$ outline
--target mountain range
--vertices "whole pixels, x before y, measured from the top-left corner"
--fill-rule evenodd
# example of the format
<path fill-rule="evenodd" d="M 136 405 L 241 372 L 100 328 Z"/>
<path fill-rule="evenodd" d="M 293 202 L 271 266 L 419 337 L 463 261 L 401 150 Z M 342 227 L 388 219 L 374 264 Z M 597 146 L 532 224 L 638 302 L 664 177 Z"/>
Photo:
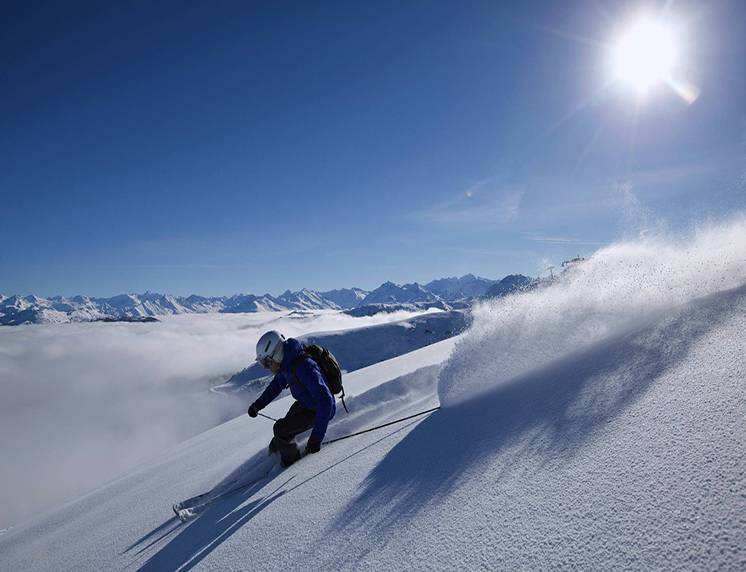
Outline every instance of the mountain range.
<path fill-rule="evenodd" d="M 416 283 L 399 285 L 388 281 L 372 291 L 352 287 L 321 292 L 303 288 L 295 292 L 288 290 L 278 296 L 246 294 L 211 297 L 192 295 L 184 297 L 147 291 L 141 294 L 123 294 L 108 298 L 98 298 L 80 295 L 69 297 L 57 296 L 46 298 L 33 295 L 27 296 L 14 295 L 9 297 L 0 294 L 0 325 L 15 325 L 35 323 L 57 323 L 104 320 L 126 320 L 175 314 L 216 312 L 225 313 L 240 313 L 266 311 L 334 309 L 339 310 L 357 309 L 364 314 L 385 310 L 388 306 L 397 307 L 414 304 L 426 307 L 446 307 L 447 303 L 475 299 L 489 295 L 503 295 L 534 283 L 531 278 L 514 274 L 498 281 L 467 274 L 461 277 L 441 278 L 423 285 Z"/>

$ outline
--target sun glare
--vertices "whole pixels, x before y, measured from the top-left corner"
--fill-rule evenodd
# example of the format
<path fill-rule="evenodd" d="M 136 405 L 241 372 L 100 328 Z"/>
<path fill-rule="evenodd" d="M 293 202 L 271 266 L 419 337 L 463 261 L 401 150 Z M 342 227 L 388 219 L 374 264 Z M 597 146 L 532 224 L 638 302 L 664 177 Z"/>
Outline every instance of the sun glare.
<path fill-rule="evenodd" d="M 614 47 L 612 54 L 612 67 L 615 78 L 633 88 L 640 95 L 646 94 L 651 88 L 660 83 L 670 83 L 672 79 L 672 74 L 678 58 L 678 47 L 672 30 L 661 23 L 646 17 L 639 20 L 624 32 Z"/>

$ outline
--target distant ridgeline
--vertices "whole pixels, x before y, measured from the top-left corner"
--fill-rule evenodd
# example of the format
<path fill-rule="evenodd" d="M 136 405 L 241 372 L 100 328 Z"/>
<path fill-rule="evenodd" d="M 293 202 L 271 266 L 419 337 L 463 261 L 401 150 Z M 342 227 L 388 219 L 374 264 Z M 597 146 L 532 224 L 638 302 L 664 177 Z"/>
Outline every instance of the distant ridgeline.
<path fill-rule="evenodd" d="M 345 311 L 354 316 L 372 315 L 379 312 L 436 308 L 447 310 L 466 307 L 479 298 L 502 296 L 537 284 L 537 280 L 519 275 L 510 275 L 499 281 L 479 277 L 469 274 L 461 277 L 439 279 L 423 285 L 417 283 L 400 285 L 388 281 L 373 291 L 351 288 L 321 292 L 305 289 L 295 292 L 288 290 L 279 296 L 243 294 L 217 297 L 190 296 L 186 297 L 147 292 L 143 294 L 124 294 L 108 298 L 97 298 L 85 296 L 42 298 L 34 295 L 22 297 L 17 295 L 6 297 L 0 294 L 0 325 L 10 325 L 99 321 L 121 321 L 136 322 L 157 321 L 155 316 L 192 313 L 245 313 L 267 311 L 332 309 Z"/>

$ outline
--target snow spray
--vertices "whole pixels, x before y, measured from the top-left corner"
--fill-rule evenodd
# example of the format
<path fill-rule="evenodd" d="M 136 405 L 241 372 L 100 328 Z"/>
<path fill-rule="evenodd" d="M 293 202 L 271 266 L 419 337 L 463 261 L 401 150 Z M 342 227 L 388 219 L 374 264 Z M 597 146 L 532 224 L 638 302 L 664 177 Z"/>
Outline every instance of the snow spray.
<path fill-rule="evenodd" d="M 441 405 L 446 406 L 465 400 L 603 339 L 643 325 L 677 306 L 698 298 L 746 284 L 746 215 L 741 214 L 728 222 L 696 229 L 687 238 L 677 240 L 648 236 L 603 247 L 586 260 L 570 267 L 553 281 L 534 289 L 479 304 L 473 309 L 473 323 L 440 372 L 438 389 Z"/>

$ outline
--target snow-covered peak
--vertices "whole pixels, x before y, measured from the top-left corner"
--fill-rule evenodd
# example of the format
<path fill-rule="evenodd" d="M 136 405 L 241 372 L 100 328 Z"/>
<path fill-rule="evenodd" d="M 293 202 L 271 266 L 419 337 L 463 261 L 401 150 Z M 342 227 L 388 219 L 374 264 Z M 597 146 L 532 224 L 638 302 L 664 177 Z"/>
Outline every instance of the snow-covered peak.
<path fill-rule="evenodd" d="M 425 288 L 446 300 L 452 301 L 467 298 L 477 298 L 482 296 L 487 292 L 485 291 L 497 281 L 479 277 L 472 274 L 467 274 L 459 278 L 457 277 L 445 278 L 434 280 L 425 285 Z"/>
<path fill-rule="evenodd" d="M 27 308 L 29 304 L 25 298 L 21 296 L 16 294 L 9 297 L 5 299 L 2 303 L 3 307 L 7 309 L 14 308 L 20 310 Z"/>
<path fill-rule="evenodd" d="M 77 295 L 70 298 L 70 302 L 72 302 L 78 304 L 87 304 L 93 302 L 92 298 L 89 297 L 84 295 Z"/>
<path fill-rule="evenodd" d="M 324 298 L 334 303 L 341 308 L 348 309 L 357 307 L 369 292 L 361 289 L 353 287 L 348 289 L 337 289 L 320 293 Z"/>
<path fill-rule="evenodd" d="M 366 305 L 384 303 L 408 303 L 435 302 L 442 301 L 440 297 L 426 290 L 416 282 L 410 284 L 398 285 L 390 281 L 384 283 L 378 288 L 369 293 L 360 303 L 361 306 Z"/>
<path fill-rule="evenodd" d="M 355 287 L 321 292 L 306 288 L 296 291 L 287 290 L 277 297 L 270 295 L 239 294 L 231 296 L 205 297 L 194 294 L 184 297 L 150 291 L 121 294 L 106 298 L 97 298 L 80 295 L 70 297 L 58 296 L 48 299 L 34 295 L 5 297 L 0 295 L 0 324 L 35 323 L 108 319 L 124 319 L 160 316 L 174 314 L 216 312 L 235 313 L 266 311 L 334 309 L 343 310 L 366 306 L 366 312 L 373 311 L 382 304 L 420 304 L 437 305 L 445 310 L 448 306 L 442 302 L 474 297 L 472 293 L 480 290 L 488 281 L 469 274 L 460 278 L 450 278 L 431 282 L 427 287 L 415 282 L 401 285 L 388 281 L 372 292 Z M 41 310 L 54 310 L 54 314 L 46 313 Z"/>
<path fill-rule="evenodd" d="M 297 292 L 292 292 L 288 290 L 277 299 L 289 309 L 303 310 L 320 309 L 339 309 L 339 306 L 333 302 L 325 298 L 319 293 L 315 291 L 304 288 Z"/>
<path fill-rule="evenodd" d="M 39 297 L 35 295 L 29 295 L 24 297 L 24 299 L 28 304 L 35 305 L 35 304 L 40 305 L 48 304 L 48 300 L 44 298 Z"/>
<path fill-rule="evenodd" d="M 483 295 L 488 298 L 494 298 L 504 296 L 514 292 L 527 290 L 539 284 L 536 280 L 526 276 L 518 274 L 514 275 L 509 275 L 505 277 L 498 282 L 489 287 Z"/>
<path fill-rule="evenodd" d="M 222 309 L 219 311 L 226 313 L 238 313 L 268 311 L 279 311 L 287 309 L 281 301 L 268 294 L 258 296 L 251 294 L 239 294 L 226 299 Z"/>

